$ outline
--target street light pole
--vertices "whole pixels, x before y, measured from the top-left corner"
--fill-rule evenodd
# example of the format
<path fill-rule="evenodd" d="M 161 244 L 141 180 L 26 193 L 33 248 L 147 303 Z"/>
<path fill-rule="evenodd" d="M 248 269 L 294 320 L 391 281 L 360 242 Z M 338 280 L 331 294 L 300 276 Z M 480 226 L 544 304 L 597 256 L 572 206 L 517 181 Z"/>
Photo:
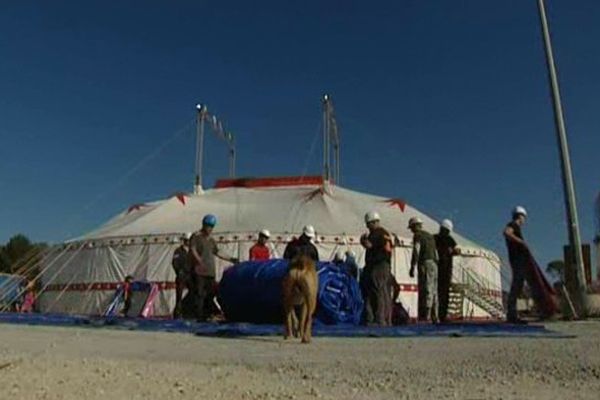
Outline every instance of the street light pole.
<path fill-rule="evenodd" d="M 569 243 L 573 251 L 576 270 L 575 275 L 577 282 L 578 293 L 576 297 L 578 301 L 580 309 L 580 315 L 585 315 L 585 293 L 586 285 L 580 234 L 579 229 L 575 192 L 565 125 L 555 64 L 545 8 L 544 0 L 538 0 L 538 6 L 546 55 L 546 59 L 553 103 L 555 123 L 561 161 L 561 165 L 563 185 L 566 207 L 566 214 L 569 231 Z"/>

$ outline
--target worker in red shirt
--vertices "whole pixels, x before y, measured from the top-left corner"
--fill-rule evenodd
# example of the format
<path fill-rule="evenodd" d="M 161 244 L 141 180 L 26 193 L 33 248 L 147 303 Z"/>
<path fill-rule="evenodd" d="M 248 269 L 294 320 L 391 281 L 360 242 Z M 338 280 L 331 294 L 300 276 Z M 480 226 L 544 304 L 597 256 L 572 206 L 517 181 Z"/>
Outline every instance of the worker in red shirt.
<path fill-rule="evenodd" d="M 262 261 L 270 259 L 270 251 L 266 244 L 270 237 L 270 231 L 264 229 L 259 232 L 258 241 L 250 248 L 249 253 L 249 261 Z"/>

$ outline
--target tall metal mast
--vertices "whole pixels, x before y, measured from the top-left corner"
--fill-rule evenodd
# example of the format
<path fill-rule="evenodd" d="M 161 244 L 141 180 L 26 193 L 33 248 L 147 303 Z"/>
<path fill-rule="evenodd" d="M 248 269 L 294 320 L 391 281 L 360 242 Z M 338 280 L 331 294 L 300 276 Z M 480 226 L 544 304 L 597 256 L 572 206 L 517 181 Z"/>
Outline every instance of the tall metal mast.
<path fill-rule="evenodd" d="M 547 65 L 553 103 L 556 130 L 561 160 L 562 179 L 565 199 L 567 224 L 569 229 L 569 242 L 574 255 L 576 269 L 575 274 L 577 280 L 578 294 L 577 298 L 580 308 L 580 315 L 586 315 L 585 305 L 586 303 L 585 294 L 586 284 L 577 212 L 575 191 L 564 119 L 557 75 L 549 29 L 545 8 L 544 0 L 538 0 L 538 6 L 546 55 Z"/>
<path fill-rule="evenodd" d="M 323 178 L 327 181 L 333 180 L 336 184 L 340 184 L 340 147 L 338 127 L 336 122 L 333 104 L 330 96 L 326 94 L 323 97 Z M 331 165 L 332 151 L 333 153 L 333 168 Z"/>
<path fill-rule="evenodd" d="M 203 192 L 202 183 L 203 164 L 204 142 L 204 130 L 205 120 L 208 112 L 206 106 L 201 104 L 196 104 L 197 114 L 197 129 L 196 152 L 195 178 L 194 189 L 194 194 L 199 194 Z"/>
<path fill-rule="evenodd" d="M 323 97 L 323 177 L 324 181 L 330 181 L 330 145 L 329 118 L 330 110 L 329 97 L 326 93 Z"/>
<path fill-rule="evenodd" d="M 229 177 L 234 179 L 235 173 L 236 153 L 234 135 L 230 132 L 226 132 L 221 121 L 214 115 L 209 114 L 206 105 L 196 104 L 197 114 L 197 130 L 196 155 L 194 194 L 200 194 L 203 190 L 202 184 L 203 174 L 204 140 L 205 138 L 205 129 L 206 121 L 210 121 L 209 125 L 218 138 L 227 142 L 228 148 L 229 172 Z"/>

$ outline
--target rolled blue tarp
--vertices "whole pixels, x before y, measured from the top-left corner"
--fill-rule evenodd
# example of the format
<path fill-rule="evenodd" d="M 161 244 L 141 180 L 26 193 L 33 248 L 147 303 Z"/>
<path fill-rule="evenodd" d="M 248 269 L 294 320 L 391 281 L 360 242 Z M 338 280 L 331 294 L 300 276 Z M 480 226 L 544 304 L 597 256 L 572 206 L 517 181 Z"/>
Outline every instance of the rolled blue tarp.
<path fill-rule="evenodd" d="M 225 271 L 219 285 L 219 292 L 218 299 L 228 321 L 239 322 L 268 323 L 279 323 L 283 321 L 282 293 L 282 281 L 288 270 L 288 261 L 279 259 L 264 261 L 250 261 L 241 263 L 231 267 Z M 317 310 L 315 315 L 318 322 L 326 324 L 360 324 L 363 307 L 363 302 L 358 283 L 347 271 L 343 264 L 339 266 L 329 262 L 317 263 L 317 270 L 319 281 Z"/>

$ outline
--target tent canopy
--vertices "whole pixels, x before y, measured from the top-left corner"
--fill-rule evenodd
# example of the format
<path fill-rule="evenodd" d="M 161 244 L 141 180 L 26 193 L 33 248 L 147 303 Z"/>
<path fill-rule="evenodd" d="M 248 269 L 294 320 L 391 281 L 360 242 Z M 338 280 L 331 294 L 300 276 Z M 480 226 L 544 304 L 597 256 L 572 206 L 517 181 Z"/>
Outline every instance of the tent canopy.
<path fill-rule="evenodd" d="M 203 216 L 210 213 L 219 217 L 214 233 L 253 233 L 265 228 L 279 235 L 297 235 L 307 223 L 313 225 L 318 235 L 337 235 L 357 237 L 365 233 L 364 214 L 369 211 L 376 211 L 380 214 L 382 225 L 402 239 L 409 241 L 412 235 L 407 226 L 410 217 L 418 217 L 423 221 L 425 230 L 436 233 L 439 227 L 437 222 L 406 203 L 403 199 L 383 197 L 364 193 L 329 184 L 318 177 L 289 178 L 240 179 L 219 181 L 214 188 L 197 195 L 178 193 L 164 200 L 133 205 L 97 229 L 75 240 L 87 240 L 155 235 L 176 234 L 196 231 L 200 227 Z M 455 233 L 456 241 L 463 247 L 485 250 L 480 246 Z"/>

